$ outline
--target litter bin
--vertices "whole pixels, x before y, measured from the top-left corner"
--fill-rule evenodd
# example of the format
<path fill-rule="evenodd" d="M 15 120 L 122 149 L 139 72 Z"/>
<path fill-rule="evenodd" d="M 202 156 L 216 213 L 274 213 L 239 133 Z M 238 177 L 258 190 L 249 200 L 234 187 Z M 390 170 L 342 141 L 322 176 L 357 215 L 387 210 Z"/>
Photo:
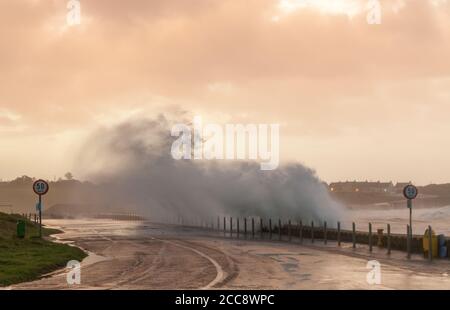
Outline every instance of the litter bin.
<path fill-rule="evenodd" d="M 447 241 L 445 235 L 441 234 L 437 236 L 438 238 L 438 243 L 439 257 L 442 258 L 446 258 L 447 256 Z"/>
<path fill-rule="evenodd" d="M 25 221 L 21 220 L 20 219 L 17 223 L 17 237 L 19 238 L 23 238 L 25 237 L 26 225 Z"/>
<path fill-rule="evenodd" d="M 431 241 L 432 249 L 432 257 L 438 257 L 438 239 L 433 230 L 432 231 Z M 424 257 L 428 257 L 429 247 L 429 238 L 428 229 L 426 229 L 423 238 L 423 245 Z"/>
<path fill-rule="evenodd" d="M 383 231 L 385 230 L 381 229 L 377 229 L 378 240 L 377 245 L 377 246 L 381 248 L 384 246 L 383 243 Z"/>

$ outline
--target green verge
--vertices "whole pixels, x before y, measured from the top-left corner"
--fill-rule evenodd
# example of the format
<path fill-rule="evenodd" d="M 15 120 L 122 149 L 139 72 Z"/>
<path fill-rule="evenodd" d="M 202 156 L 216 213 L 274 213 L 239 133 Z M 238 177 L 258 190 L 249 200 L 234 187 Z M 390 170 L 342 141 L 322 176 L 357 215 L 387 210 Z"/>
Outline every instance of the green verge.
<path fill-rule="evenodd" d="M 19 219 L 24 220 L 20 215 L 8 215 L 0 212 L 0 286 L 7 286 L 12 284 L 34 280 L 45 274 L 66 266 L 67 262 L 71 260 L 76 260 L 80 261 L 86 257 L 86 253 L 78 248 L 38 238 L 39 229 L 37 225 L 30 221 L 26 220 L 26 236 L 22 239 L 16 237 L 16 224 Z M 43 235 L 46 236 L 60 232 L 59 230 L 43 228 Z"/>

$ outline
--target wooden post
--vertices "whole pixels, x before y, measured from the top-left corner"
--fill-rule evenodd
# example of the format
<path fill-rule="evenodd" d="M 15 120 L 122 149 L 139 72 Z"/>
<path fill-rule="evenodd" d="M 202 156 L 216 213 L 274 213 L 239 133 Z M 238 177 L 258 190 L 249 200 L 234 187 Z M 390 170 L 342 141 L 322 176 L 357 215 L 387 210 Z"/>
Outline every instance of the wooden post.
<path fill-rule="evenodd" d="M 312 221 L 311 224 L 311 243 L 314 243 L 314 221 Z"/>
<path fill-rule="evenodd" d="M 263 239 L 263 220 L 264 219 L 260 218 L 260 238 Z"/>
<path fill-rule="evenodd" d="M 272 237 L 272 222 L 270 218 L 269 219 L 269 238 L 271 241 Z"/>
<path fill-rule="evenodd" d="M 428 239 L 429 243 L 428 256 L 429 261 L 431 262 L 433 258 L 432 255 L 433 257 L 432 249 L 433 251 L 432 244 L 432 230 L 431 226 L 428 226 Z"/>
<path fill-rule="evenodd" d="M 302 220 L 300 220 L 299 225 L 299 235 L 300 243 L 303 243 L 303 227 Z"/>
<path fill-rule="evenodd" d="M 288 239 L 290 243 L 291 241 L 291 220 L 289 220 L 288 223 Z"/>
<path fill-rule="evenodd" d="M 217 230 L 220 231 L 220 218 L 218 215 L 217 220 Z"/>
<path fill-rule="evenodd" d="M 373 224 L 369 223 L 369 251 L 372 252 L 372 225 Z"/>
<path fill-rule="evenodd" d="M 326 246 L 327 242 L 327 223 L 325 220 L 324 225 L 324 243 Z"/>
<path fill-rule="evenodd" d="M 225 236 L 226 234 L 226 217 L 224 217 L 223 220 L 223 230 Z"/>
<path fill-rule="evenodd" d="M 230 217 L 230 237 L 234 236 L 233 235 L 233 219 L 234 218 Z"/>
<path fill-rule="evenodd" d="M 278 232 L 279 238 L 278 238 L 280 242 L 282 240 L 281 233 L 281 221 L 279 218 L 278 225 Z"/>
<path fill-rule="evenodd" d="M 254 240 L 255 236 L 255 224 L 254 226 L 255 222 L 254 224 L 254 218 L 252 218 L 252 237 Z"/>
<path fill-rule="evenodd" d="M 356 226 L 354 222 L 352 224 L 352 236 L 353 248 L 356 248 Z"/>
<path fill-rule="evenodd" d="M 240 224 L 239 216 L 237 219 L 237 237 L 239 240 L 240 231 L 240 227 L 239 222 Z"/>
<path fill-rule="evenodd" d="M 246 240 L 247 238 L 247 218 L 244 218 L 244 234 Z"/>
<path fill-rule="evenodd" d="M 338 222 L 337 225 L 337 236 L 338 246 L 341 246 L 341 231 L 340 222 Z"/>

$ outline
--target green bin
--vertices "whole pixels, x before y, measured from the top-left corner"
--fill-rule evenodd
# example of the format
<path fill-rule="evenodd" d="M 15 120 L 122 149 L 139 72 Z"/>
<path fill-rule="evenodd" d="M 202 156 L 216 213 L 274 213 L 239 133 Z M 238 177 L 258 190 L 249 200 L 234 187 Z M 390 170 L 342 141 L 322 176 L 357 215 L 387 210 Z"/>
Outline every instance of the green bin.
<path fill-rule="evenodd" d="M 25 221 L 21 220 L 20 219 L 17 223 L 17 237 L 19 238 L 23 238 L 25 237 L 26 225 Z"/>

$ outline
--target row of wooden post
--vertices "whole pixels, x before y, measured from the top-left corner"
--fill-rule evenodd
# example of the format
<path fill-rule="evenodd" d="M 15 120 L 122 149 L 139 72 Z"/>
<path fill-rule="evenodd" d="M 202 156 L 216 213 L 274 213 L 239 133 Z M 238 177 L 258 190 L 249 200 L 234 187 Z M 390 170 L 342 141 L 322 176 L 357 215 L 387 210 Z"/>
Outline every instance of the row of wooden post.
<path fill-rule="evenodd" d="M 22 217 L 31 221 L 33 220 L 34 223 L 38 223 L 39 221 L 39 215 L 35 213 L 22 213 L 21 215 Z"/>
<path fill-rule="evenodd" d="M 407 257 L 411 259 L 411 253 L 412 231 L 408 224 L 407 229 Z M 387 254 L 391 255 L 391 229 L 390 224 L 387 224 Z M 373 252 L 373 244 L 372 223 L 369 223 L 369 230 L 368 237 L 369 251 Z M 352 224 L 352 247 L 356 249 L 356 225 L 354 221 Z M 324 222 L 323 229 L 323 241 L 326 246 L 328 240 L 327 235 L 328 231 L 327 222 Z M 341 246 L 341 223 L 337 221 L 337 240 L 338 246 Z M 432 260 L 431 226 L 429 226 L 429 250 L 428 256 L 429 260 Z M 299 233 L 299 238 L 301 244 L 303 241 L 303 225 L 302 221 L 298 221 Z M 272 219 L 268 219 L 268 226 L 269 240 L 273 239 Z M 291 235 L 292 228 L 291 219 L 288 222 L 288 240 L 292 242 L 292 233 Z M 314 228 L 314 221 L 311 221 L 311 243 L 315 243 Z M 251 218 L 251 234 L 254 239 L 255 237 L 255 223 L 254 218 Z M 240 226 L 239 217 L 236 220 L 236 233 L 238 239 L 240 236 Z M 278 240 L 282 240 L 281 228 L 282 226 L 281 220 L 278 220 Z M 233 217 L 229 217 L 230 222 L 229 231 L 232 237 L 234 232 L 233 227 Z M 263 224 L 263 219 L 260 219 L 260 239 L 263 239 L 263 233 L 264 229 Z M 223 231 L 225 235 L 227 232 L 226 217 L 223 217 Z M 244 234 L 247 238 L 247 218 L 244 218 Z M 220 230 L 220 218 L 217 219 L 217 229 Z"/>

